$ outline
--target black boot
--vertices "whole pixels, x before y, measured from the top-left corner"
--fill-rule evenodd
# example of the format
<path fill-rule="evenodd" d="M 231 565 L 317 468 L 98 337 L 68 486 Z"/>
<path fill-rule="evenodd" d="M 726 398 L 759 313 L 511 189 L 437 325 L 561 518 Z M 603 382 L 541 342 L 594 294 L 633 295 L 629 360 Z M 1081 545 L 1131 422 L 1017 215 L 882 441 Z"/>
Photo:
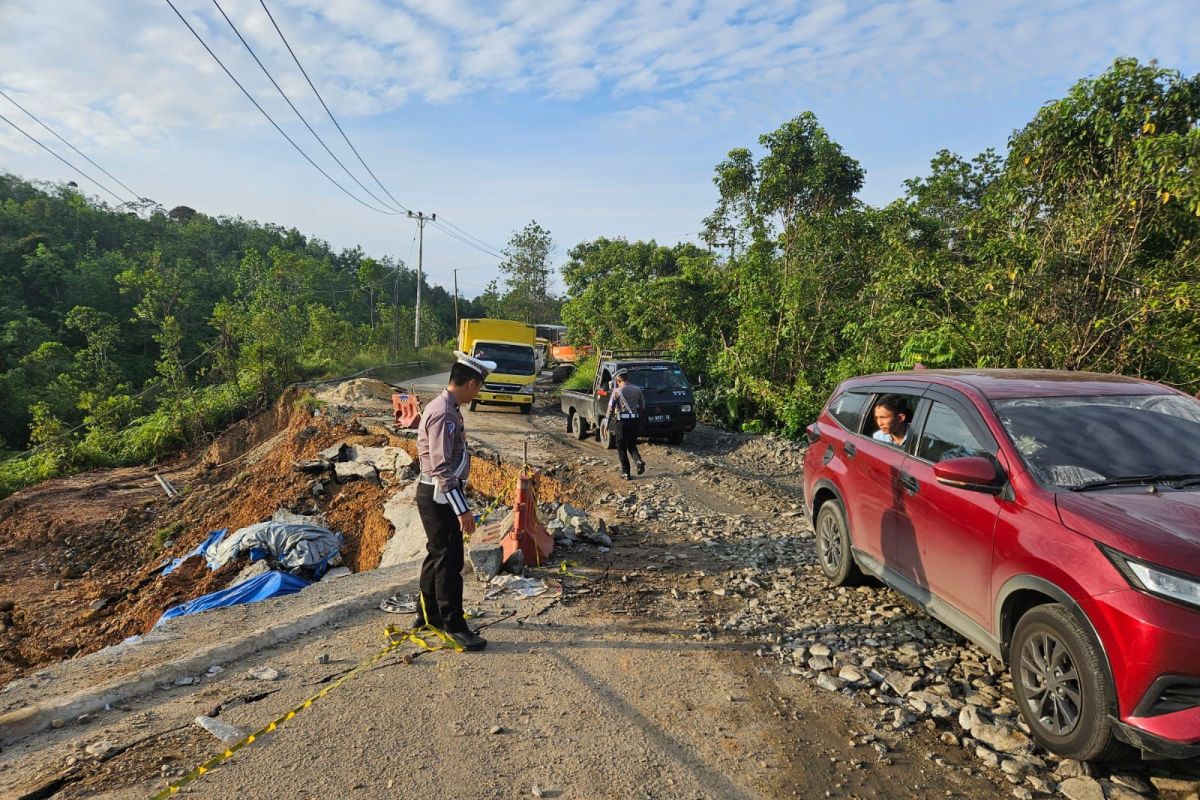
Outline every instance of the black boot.
<path fill-rule="evenodd" d="M 639 461 L 636 466 L 637 474 L 640 475 L 644 474 L 646 465 L 644 461 Z"/>
<path fill-rule="evenodd" d="M 463 631 L 446 633 L 465 651 L 482 651 L 487 645 L 487 640 L 468 629 Z"/>

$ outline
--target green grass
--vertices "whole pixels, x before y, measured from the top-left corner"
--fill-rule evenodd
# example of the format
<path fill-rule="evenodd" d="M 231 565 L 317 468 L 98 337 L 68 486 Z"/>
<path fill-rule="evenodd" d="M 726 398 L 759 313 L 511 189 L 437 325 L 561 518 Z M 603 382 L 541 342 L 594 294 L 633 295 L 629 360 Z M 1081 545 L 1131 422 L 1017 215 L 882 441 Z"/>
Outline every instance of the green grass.
<path fill-rule="evenodd" d="M 591 389 L 595 379 L 597 368 L 597 356 L 592 356 L 577 364 L 571 375 L 560 387 L 565 390 L 578 391 L 587 391 Z"/>

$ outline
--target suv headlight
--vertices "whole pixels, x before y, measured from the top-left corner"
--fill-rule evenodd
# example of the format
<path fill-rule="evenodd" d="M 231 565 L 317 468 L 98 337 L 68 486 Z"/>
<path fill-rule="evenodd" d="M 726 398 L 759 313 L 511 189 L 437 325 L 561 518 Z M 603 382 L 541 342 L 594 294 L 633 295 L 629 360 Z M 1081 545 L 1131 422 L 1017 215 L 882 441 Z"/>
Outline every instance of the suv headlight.
<path fill-rule="evenodd" d="M 692 410 L 692 406 L 689 404 L 685 405 L 682 405 L 680 409 L 682 413 L 690 413 Z"/>
<path fill-rule="evenodd" d="M 1104 552 L 1133 587 L 1163 598 L 1195 607 L 1200 607 L 1200 577 L 1189 575 L 1170 569 L 1147 563 L 1106 547 L 1101 546 Z"/>

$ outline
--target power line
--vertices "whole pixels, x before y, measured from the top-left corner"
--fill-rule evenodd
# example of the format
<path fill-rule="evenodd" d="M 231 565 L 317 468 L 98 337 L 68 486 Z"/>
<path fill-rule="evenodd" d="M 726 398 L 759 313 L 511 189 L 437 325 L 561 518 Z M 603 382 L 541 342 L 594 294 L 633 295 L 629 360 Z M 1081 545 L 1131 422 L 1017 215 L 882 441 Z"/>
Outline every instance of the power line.
<path fill-rule="evenodd" d="M 136 199 L 141 200 L 142 196 L 129 187 L 69 142 L 31 112 L 20 104 L 0 88 L 0 96 L 2 96 L 49 132 L 64 144 L 126 190 Z"/>
<path fill-rule="evenodd" d="M 500 249 L 493 246 L 487 242 L 471 234 L 448 220 L 440 219 L 439 221 L 452 228 L 457 232 L 473 240 L 494 253 L 501 253 Z"/>
<path fill-rule="evenodd" d="M 126 205 L 130 202 L 123 199 L 106 186 L 83 171 L 52 150 L 6 117 L 0 114 L 0 119 L 7 123 L 31 141 L 49 153 L 68 167 L 109 194 L 114 198 L 122 205 Z"/>
<path fill-rule="evenodd" d="M 436 221 L 433 225 L 447 235 L 453 238 L 461 243 L 480 251 L 492 257 L 503 260 L 505 257 L 503 254 L 482 245 L 478 244 L 449 228 L 441 226 Z"/>
<path fill-rule="evenodd" d="M 303 66 L 287 38 L 281 29 L 264 0 L 260 0 L 260 4 L 298 68 L 306 80 L 329 117 L 359 162 L 380 188 L 397 206 L 406 211 L 410 210 L 396 199 L 365 161 L 344 130 Z M 455 238 L 467 245 L 493 256 L 500 258 L 504 257 L 498 249 L 440 216 L 434 225 L 450 235 L 458 234 Z M 455 232 L 447 231 L 442 223 Z"/>
<path fill-rule="evenodd" d="M 271 13 L 264 0 L 260 0 L 260 4 L 283 42 L 286 48 L 331 120 L 361 164 L 387 196 L 392 200 L 395 205 L 406 212 L 409 210 L 395 198 L 370 168 L 353 144 L 328 106 L 296 55 L 290 44 Z"/>
<path fill-rule="evenodd" d="M 314 161 L 275 121 L 224 64 L 200 35 L 186 19 L 171 0 L 165 1 L 197 40 L 214 60 L 256 108 L 305 160 L 341 191 L 356 202 L 373 211 L 383 214 L 393 214 L 394 212 L 382 210 L 363 200 L 349 191 Z"/>
<path fill-rule="evenodd" d="M 386 201 L 379 198 L 359 180 L 333 152 L 294 104 L 267 68 L 259 58 L 254 50 L 228 15 L 217 0 L 212 0 L 214 5 L 269 80 L 303 124 L 326 152 L 359 187 L 378 203 L 386 208 L 388 213 L 396 214 L 401 213 L 390 209 Z"/>

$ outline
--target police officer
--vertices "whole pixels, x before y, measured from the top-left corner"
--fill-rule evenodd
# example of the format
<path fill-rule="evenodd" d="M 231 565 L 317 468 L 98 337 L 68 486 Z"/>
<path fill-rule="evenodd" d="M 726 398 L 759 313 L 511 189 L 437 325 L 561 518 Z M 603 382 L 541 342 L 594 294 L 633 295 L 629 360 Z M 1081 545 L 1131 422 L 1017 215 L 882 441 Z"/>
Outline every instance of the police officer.
<path fill-rule="evenodd" d="M 476 399 L 485 379 L 496 367 L 496 363 L 478 359 L 456 351 L 457 362 L 452 366 L 448 387 L 425 407 L 418 430 L 417 445 L 421 472 L 416 497 L 417 506 L 427 537 L 427 554 L 420 573 L 421 604 L 416 622 L 417 626 L 428 624 L 443 630 L 466 650 L 477 651 L 486 647 L 487 641 L 468 628 L 464 619 L 462 570 L 464 566 L 463 536 L 475 532 L 475 519 L 464 492 L 470 469 L 470 458 L 460 406 Z"/>
<path fill-rule="evenodd" d="M 640 433 L 641 419 L 645 411 L 645 401 L 641 389 L 628 381 L 628 374 L 626 369 L 619 369 L 613 376 L 617 387 L 611 394 L 607 414 L 609 426 L 615 433 L 619 460 L 623 477 L 630 481 L 630 456 L 632 455 L 639 475 L 644 474 L 645 464 L 635 444 Z"/>

